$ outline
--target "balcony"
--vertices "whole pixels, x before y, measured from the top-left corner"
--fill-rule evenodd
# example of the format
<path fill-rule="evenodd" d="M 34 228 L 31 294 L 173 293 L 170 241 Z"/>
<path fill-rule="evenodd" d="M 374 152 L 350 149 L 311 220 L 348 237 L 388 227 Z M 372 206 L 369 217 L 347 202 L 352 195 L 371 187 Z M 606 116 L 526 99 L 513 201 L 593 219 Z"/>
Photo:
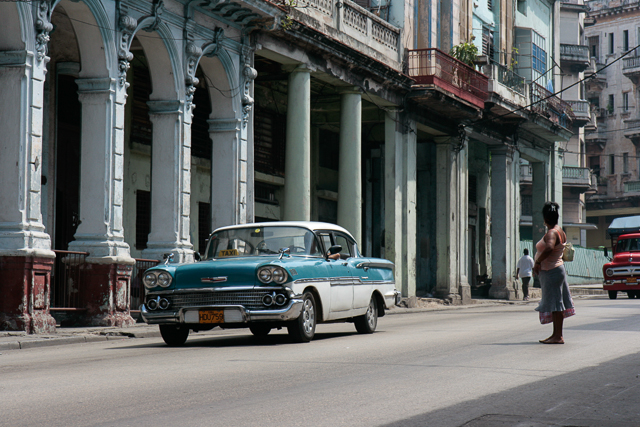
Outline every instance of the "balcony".
<path fill-rule="evenodd" d="M 569 104 L 555 96 L 543 87 L 536 83 L 530 83 L 530 99 L 532 104 L 531 110 L 536 113 L 547 118 L 552 122 L 566 129 L 570 129 L 575 118 L 575 116 Z"/>
<path fill-rule="evenodd" d="M 526 81 L 524 77 L 520 76 L 504 65 L 488 60 L 483 62 L 481 67 L 482 73 L 489 77 L 488 86 L 489 97 L 484 106 L 489 109 L 493 114 L 507 122 L 513 123 L 513 119 L 520 120 L 524 120 L 524 107 L 528 106 L 527 89 Z"/>
<path fill-rule="evenodd" d="M 425 86 L 425 90 L 432 86 L 436 91 L 444 92 L 447 96 L 453 96 L 479 109 L 483 109 L 488 96 L 488 77 L 476 71 L 472 68 L 439 50 L 430 47 L 430 49 L 409 50 L 408 72 L 410 77 L 414 79 L 417 85 Z"/>
<path fill-rule="evenodd" d="M 629 57 L 623 58 L 623 74 L 627 77 L 637 86 L 640 82 L 640 57 L 636 51 L 636 56 Z"/>
<path fill-rule="evenodd" d="M 591 172 L 589 168 L 576 167 L 567 166 L 563 166 L 563 186 L 579 188 L 585 191 L 592 189 L 592 181 Z"/>
<path fill-rule="evenodd" d="M 589 10 L 582 0 L 561 0 L 561 10 L 566 11 L 573 11 L 577 13 L 584 13 Z"/>
<path fill-rule="evenodd" d="M 624 120 L 625 125 L 624 136 L 629 139 L 638 147 L 640 143 L 640 118 L 635 118 L 637 119 Z"/>
<path fill-rule="evenodd" d="M 570 106 L 575 116 L 575 119 L 573 123 L 574 126 L 579 127 L 585 126 L 587 124 L 591 121 L 591 118 L 589 102 L 585 100 L 566 100 L 565 102 Z"/>
<path fill-rule="evenodd" d="M 532 176 L 532 168 L 530 164 L 521 164 L 520 167 L 520 184 L 532 184 L 533 177 Z"/>
<path fill-rule="evenodd" d="M 589 46 L 565 44 L 560 44 L 560 57 L 562 65 L 569 65 L 573 72 L 580 72 L 585 70 L 590 65 L 589 52 Z"/>
<path fill-rule="evenodd" d="M 396 70 L 401 72 L 402 41 L 400 36 L 401 30 L 392 25 L 364 8 L 349 0 L 334 2 L 330 0 L 298 0 L 293 8 L 287 0 L 271 0 L 275 3 L 282 5 L 286 8 L 288 15 L 293 21 L 298 22 L 359 52 Z M 315 38 L 318 34 L 308 34 Z M 339 44 L 334 48 L 339 49 Z"/>
<path fill-rule="evenodd" d="M 640 181 L 628 181 L 624 183 L 624 193 L 633 193 L 640 194 Z"/>

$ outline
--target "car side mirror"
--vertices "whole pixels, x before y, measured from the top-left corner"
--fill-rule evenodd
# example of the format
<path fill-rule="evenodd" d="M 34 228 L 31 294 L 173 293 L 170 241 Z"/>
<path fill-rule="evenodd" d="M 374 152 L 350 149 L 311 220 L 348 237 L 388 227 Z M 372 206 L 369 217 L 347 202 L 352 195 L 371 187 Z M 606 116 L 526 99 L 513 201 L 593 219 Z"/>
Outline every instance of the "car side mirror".
<path fill-rule="evenodd" d="M 200 256 L 199 252 L 194 252 L 194 257 L 195 261 L 200 261 L 201 259 L 201 254 Z"/>
<path fill-rule="evenodd" d="M 609 258 L 608 251 L 606 247 L 604 247 L 604 254 L 605 258 Z"/>

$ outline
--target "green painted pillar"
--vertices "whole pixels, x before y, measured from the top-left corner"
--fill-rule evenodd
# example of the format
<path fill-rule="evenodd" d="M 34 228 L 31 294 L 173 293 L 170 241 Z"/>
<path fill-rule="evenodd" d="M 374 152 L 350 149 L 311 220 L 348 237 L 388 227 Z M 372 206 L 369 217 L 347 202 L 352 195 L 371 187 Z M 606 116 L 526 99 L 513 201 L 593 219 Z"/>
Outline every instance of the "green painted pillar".
<path fill-rule="evenodd" d="M 341 98 L 340 140 L 339 155 L 338 219 L 338 224 L 347 229 L 355 238 L 359 244 L 362 240 L 362 182 L 361 171 L 362 167 L 361 160 L 362 151 L 361 144 L 362 98 L 360 88 L 343 91 Z"/>
<path fill-rule="evenodd" d="M 289 75 L 288 86 L 287 125 L 286 134 L 285 183 L 284 193 L 285 193 L 283 220 L 288 221 L 296 220 L 309 221 L 311 217 L 311 163 L 310 110 L 310 70 L 304 66 L 299 66 Z"/>

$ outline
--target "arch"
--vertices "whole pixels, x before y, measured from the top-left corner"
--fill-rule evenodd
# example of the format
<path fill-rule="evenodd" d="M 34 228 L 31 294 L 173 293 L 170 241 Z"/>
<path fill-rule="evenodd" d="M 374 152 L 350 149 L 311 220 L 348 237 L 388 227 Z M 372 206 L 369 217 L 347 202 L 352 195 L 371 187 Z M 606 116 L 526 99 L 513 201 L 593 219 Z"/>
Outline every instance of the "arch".
<path fill-rule="evenodd" d="M 181 56 L 174 41 L 171 31 L 165 24 L 159 23 L 155 31 L 139 34 L 139 30 L 149 26 L 149 17 L 138 24 L 134 35 L 142 46 L 149 65 L 149 72 L 151 76 L 152 87 L 151 100 L 181 100 L 184 96 L 184 75 L 181 64 Z"/>
<path fill-rule="evenodd" d="M 115 26 L 109 20 L 107 12 L 99 1 L 91 0 L 85 0 L 85 2 L 75 2 L 68 0 L 63 0 L 58 3 L 64 10 L 68 16 L 75 33 L 79 51 L 81 64 L 80 73 L 80 78 L 95 77 L 107 77 L 115 62 L 116 46 L 113 31 L 108 31 Z"/>
<path fill-rule="evenodd" d="M 33 50 L 35 37 L 31 9 L 31 3 L 27 2 L 0 2 L 0 51 Z"/>
<path fill-rule="evenodd" d="M 199 64 L 203 71 L 207 79 L 206 84 L 212 105 L 212 117 L 221 118 L 233 118 L 237 117 L 241 108 L 241 99 L 242 89 L 240 86 L 239 75 L 227 50 L 221 49 L 215 57 L 202 57 Z"/>

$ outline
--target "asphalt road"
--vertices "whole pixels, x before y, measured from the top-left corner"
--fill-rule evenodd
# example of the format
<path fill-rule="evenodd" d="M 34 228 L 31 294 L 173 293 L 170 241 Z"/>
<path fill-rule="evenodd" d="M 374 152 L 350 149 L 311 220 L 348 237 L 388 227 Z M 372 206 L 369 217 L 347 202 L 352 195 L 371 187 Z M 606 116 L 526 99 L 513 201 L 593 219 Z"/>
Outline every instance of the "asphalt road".
<path fill-rule="evenodd" d="M 565 345 L 542 345 L 537 340 L 551 335 L 551 326 L 538 324 L 535 302 L 510 305 L 488 305 L 387 316 L 379 320 L 377 333 L 359 336 L 351 324 L 319 325 L 315 341 L 307 344 L 292 344 L 283 330 L 258 343 L 247 330 L 223 331 L 205 335 L 192 334 L 184 348 L 169 348 L 158 338 L 127 339 L 5 351 L 0 356 L 0 426 L 170 426 L 488 426 L 640 426 L 640 300 L 593 297 L 575 299 L 577 315 L 565 321 Z"/>

